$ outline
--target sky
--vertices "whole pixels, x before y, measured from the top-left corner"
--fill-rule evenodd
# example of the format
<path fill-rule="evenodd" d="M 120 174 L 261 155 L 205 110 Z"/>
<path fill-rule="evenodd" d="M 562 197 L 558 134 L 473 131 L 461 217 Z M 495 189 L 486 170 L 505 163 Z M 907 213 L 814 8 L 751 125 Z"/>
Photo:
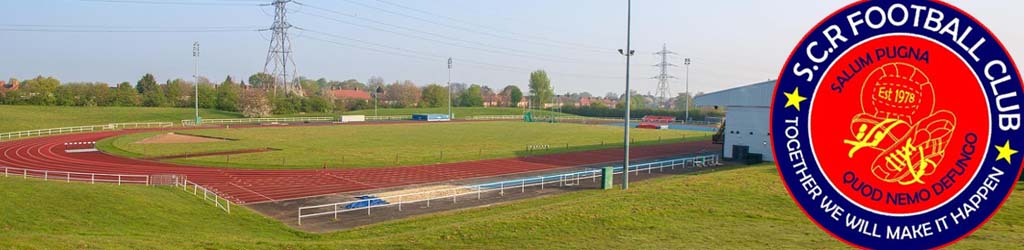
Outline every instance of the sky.
<path fill-rule="evenodd" d="M 288 21 L 296 27 L 290 31 L 298 74 L 309 78 L 354 79 L 364 82 L 372 76 L 384 77 L 385 81 L 410 80 L 421 85 L 448 82 L 447 57 L 453 57 L 452 81 L 479 84 L 498 89 L 514 83 L 525 90 L 531 70 L 546 69 L 556 93 L 587 91 L 598 96 L 625 91 L 625 58 L 615 50 L 626 47 L 626 0 L 305 0 L 289 4 Z M 194 68 L 192 45 L 195 40 L 201 44 L 200 74 L 218 83 L 227 75 L 239 79 L 264 70 L 271 32 L 255 30 L 271 26 L 274 8 L 258 6 L 272 0 L 4 0 L 0 2 L 0 39 L 7 49 L 0 61 L 0 79 L 53 76 L 64 82 L 135 82 L 145 73 L 153 73 L 159 81 L 176 78 L 191 79 Z M 659 57 L 653 54 L 664 45 L 676 54 L 667 59 L 678 66 L 669 68 L 671 93 L 685 92 L 688 77 L 690 92 L 709 92 L 777 78 L 782 65 L 800 38 L 821 19 L 850 2 L 842 1 L 738 1 L 637 0 L 632 3 L 631 47 L 637 51 L 631 62 L 631 87 L 641 93 L 652 93 L 656 90 Z M 951 1 L 989 27 L 1015 58 L 1024 58 L 1024 31 L 1019 28 L 1024 16 L 1013 12 L 1024 7 L 1023 1 Z M 158 32 L 108 32 L 117 30 L 162 31 Z M 688 73 L 682 58 L 692 59 Z M 86 30 L 105 32 L 68 32 Z"/>

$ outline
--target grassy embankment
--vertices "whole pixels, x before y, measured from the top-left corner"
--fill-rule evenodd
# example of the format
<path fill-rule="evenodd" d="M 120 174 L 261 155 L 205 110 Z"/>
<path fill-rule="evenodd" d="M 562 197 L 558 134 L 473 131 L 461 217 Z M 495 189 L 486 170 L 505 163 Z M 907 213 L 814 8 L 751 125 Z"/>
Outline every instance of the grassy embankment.
<path fill-rule="evenodd" d="M 664 178 L 633 184 L 629 191 L 582 191 L 487 207 L 441 213 L 399 220 L 335 233 L 311 234 L 296 231 L 245 209 L 237 208 L 229 215 L 184 192 L 167 188 L 50 182 L 0 177 L 0 190 L 4 190 L 0 205 L 0 248 L 81 249 L 365 249 L 399 248 L 406 249 L 770 249 L 849 249 L 819 229 L 798 210 L 782 186 L 772 164 Z M 987 225 L 950 249 L 1018 249 L 1024 240 L 1024 188 L 1018 187 L 1017 191 Z"/>

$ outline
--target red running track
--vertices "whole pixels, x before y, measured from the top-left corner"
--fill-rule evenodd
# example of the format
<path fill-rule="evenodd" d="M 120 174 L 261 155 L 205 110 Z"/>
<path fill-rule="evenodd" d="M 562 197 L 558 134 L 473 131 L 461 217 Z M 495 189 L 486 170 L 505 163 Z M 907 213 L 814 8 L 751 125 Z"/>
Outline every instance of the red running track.
<path fill-rule="evenodd" d="M 251 170 L 189 166 L 117 157 L 101 153 L 64 153 L 63 143 L 68 142 L 97 141 L 104 138 L 143 131 L 139 130 L 122 130 L 32 138 L 0 143 L 0 166 L 42 170 L 105 174 L 148 175 L 169 174 L 182 175 L 230 200 L 240 204 L 282 200 L 337 193 L 482 177 L 488 177 L 534 171 L 621 161 L 621 149 L 609 149 L 549 155 L 403 167 L 325 170 Z M 709 141 L 638 147 L 631 149 L 631 158 L 636 159 L 658 158 L 696 152 L 715 147 Z"/>

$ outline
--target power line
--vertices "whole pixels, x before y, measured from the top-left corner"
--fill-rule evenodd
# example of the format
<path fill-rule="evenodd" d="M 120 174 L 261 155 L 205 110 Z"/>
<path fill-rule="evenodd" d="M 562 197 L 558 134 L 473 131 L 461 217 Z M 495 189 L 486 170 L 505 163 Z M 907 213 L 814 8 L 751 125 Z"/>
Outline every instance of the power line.
<path fill-rule="evenodd" d="M 377 53 L 401 56 L 433 63 L 446 60 L 447 56 L 412 50 L 370 42 L 329 33 L 306 29 L 299 27 L 294 28 L 311 33 L 351 41 L 368 45 L 371 47 L 348 43 L 306 35 L 301 37 L 341 46 L 369 50 Z M 469 59 L 460 59 L 461 62 L 481 68 L 499 71 L 514 72 L 519 73 L 532 71 L 535 69 L 490 63 Z M 581 78 L 602 79 L 622 79 L 619 76 L 595 75 L 552 71 L 546 71 L 552 74 L 577 77 Z"/>
<path fill-rule="evenodd" d="M 351 0 L 341 0 L 353 4 L 395 15 L 404 17 L 431 24 L 462 31 L 503 39 L 513 40 L 545 46 L 556 46 L 569 49 L 584 49 L 579 46 L 568 45 L 560 43 L 542 42 L 535 41 L 514 36 L 509 36 L 491 32 L 485 32 L 461 26 L 447 24 L 395 11 Z M 607 52 L 607 50 L 601 49 L 587 49 L 593 52 Z"/>
<path fill-rule="evenodd" d="M 0 27 L 0 31 L 17 32 L 38 32 L 61 33 L 205 33 L 228 32 L 253 32 L 258 31 L 257 29 L 247 28 L 177 28 L 153 29 L 102 29 L 94 28 L 82 29 L 60 28 L 36 28 Z"/>
<path fill-rule="evenodd" d="M 80 0 L 78 1 L 87 2 L 107 3 L 118 4 L 139 4 L 162 5 L 182 5 L 205 6 L 261 6 L 258 4 L 252 3 L 230 2 L 202 1 L 204 2 L 190 1 L 180 1 L 158 0 L 148 1 L 150 0 Z"/>
<path fill-rule="evenodd" d="M 555 43 L 559 43 L 577 46 L 576 48 L 582 47 L 591 49 L 587 51 L 599 53 L 607 53 L 607 51 L 614 51 L 614 48 L 608 48 L 600 47 L 579 43 L 555 40 L 539 36 L 530 35 L 530 34 L 519 33 L 507 30 L 501 30 L 469 21 L 462 20 L 448 16 L 431 12 L 384 0 L 376 0 L 379 2 L 416 12 L 446 19 L 463 24 L 501 32 L 519 36 L 523 36 Z"/>
<path fill-rule="evenodd" d="M 538 60 L 580 64 L 594 64 L 617 65 L 616 63 L 606 62 L 595 62 L 591 60 L 548 55 L 535 53 L 523 50 L 497 46 L 485 43 L 471 41 L 464 39 L 421 30 L 387 23 L 376 20 L 312 5 L 296 2 L 297 4 L 317 10 L 344 16 L 388 27 L 431 36 L 439 38 L 437 39 L 396 31 L 348 21 L 341 19 L 310 13 L 302 13 L 306 15 L 317 17 L 341 23 L 375 30 L 418 39 L 456 47 L 481 51 L 489 53 L 507 55 Z M 458 41 L 464 43 L 474 44 L 479 46 L 472 46 L 451 42 L 449 41 Z"/>

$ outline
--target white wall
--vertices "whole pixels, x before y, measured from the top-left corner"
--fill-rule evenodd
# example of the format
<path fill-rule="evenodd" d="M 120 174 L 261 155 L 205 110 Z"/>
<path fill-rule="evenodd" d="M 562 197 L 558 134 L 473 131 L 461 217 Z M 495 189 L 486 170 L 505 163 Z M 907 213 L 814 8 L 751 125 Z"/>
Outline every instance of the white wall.
<path fill-rule="evenodd" d="M 745 145 L 750 147 L 750 153 L 758 153 L 762 154 L 762 160 L 770 162 L 774 160 L 771 154 L 769 130 L 768 132 L 769 111 L 769 107 L 753 107 L 732 106 L 727 107 L 726 118 L 724 157 L 732 157 L 732 151 L 733 145 Z"/>

